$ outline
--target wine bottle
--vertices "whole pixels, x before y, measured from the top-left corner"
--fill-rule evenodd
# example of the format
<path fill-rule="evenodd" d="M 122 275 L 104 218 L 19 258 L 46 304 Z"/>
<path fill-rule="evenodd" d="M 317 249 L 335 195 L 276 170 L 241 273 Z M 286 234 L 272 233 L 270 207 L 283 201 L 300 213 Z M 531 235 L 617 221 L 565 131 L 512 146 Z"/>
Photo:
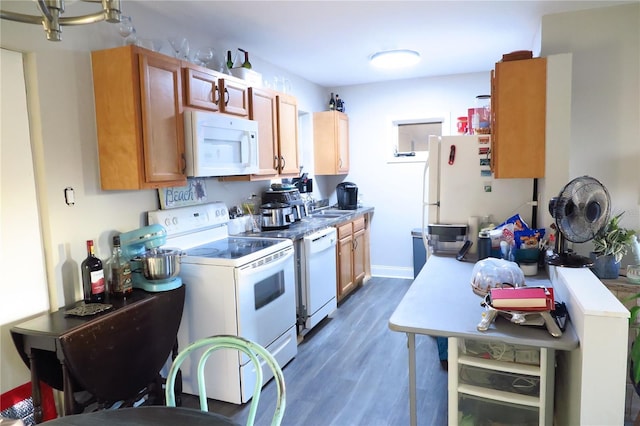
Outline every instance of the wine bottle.
<path fill-rule="evenodd" d="M 329 110 L 332 111 L 336 109 L 336 100 L 334 96 L 334 94 L 332 91 L 329 103 Z"/>
<path fill-rule="evenodd" d="M 340 112 L 344 112 L 344 103 L 337 93 L 336 96 L 336 102 L 335 100 L 336 106 L 336 110 Z"/>
<path fill-rule="evenodd" d="M 242 63 L 242 67 L 244 68 L 251 69 L 252 67 L 251 63 L 249 61 L 249 52 L 242 49 L 238 49 L 244 53 L 244 62 Z"/>
<path fill-rule="evenodd" d="M 232 55 L 230 50 L 227 51 L 227 56 L 226 65 L 228 69 L 229 69 L 233 68 L 233 64 Z"/>
<path fill-rule="evenodd" d="M 103 266 L 101 260 L 95 256 L 94 245 L 93 240 L 87 240 L 87 258 L 81 263 L 84 297 L 85 303 L 99 303 L 104 301 L 105 297 L 105 280 Z"/>
<path fill-rule="evenodd" d="M 121 298 L 125 297 L 132 292 L 132 285 L 131 266 L 127 259 L 124 257 L 121 249 L 120 236 L 117 235 L 113 237 L 113 245 L 112 254 L 107 263 L 106 273 L 109 286 L 109 294 Z"/>

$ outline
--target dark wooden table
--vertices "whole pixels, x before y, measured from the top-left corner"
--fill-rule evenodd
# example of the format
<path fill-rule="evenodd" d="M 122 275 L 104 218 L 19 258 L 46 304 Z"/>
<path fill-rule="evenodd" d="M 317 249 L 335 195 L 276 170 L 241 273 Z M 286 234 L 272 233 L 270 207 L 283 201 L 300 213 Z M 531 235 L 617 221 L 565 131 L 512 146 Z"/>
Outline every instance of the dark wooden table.
<path fill-rule="evenodd" d="M 146 407 L 129 408 L 114 410 L 106 410 L 62 417 L 44 423 L 51 426 L 93 426 L 116 425 L 141 426 L 178 426 L 182 425 L 195 426 L 239 425 L 228 418 L 214 413 L 205 412 L 189 408 L 157 406 L 144 406 Z"/>
<path fill-rule="evenodd" d="M 127 400 L 137 396 L 145 389 L 152 391 L 156 388 L 156 395 L 164 402 L 161 385 L 160 371 L 171 354 L 177 350 L 176 338 L 184 307 L 185 289 L 184 285 L 176 289 L 164 292 L 151 293 L 137 289 L 126 299 L 112 299 L 107 301 L 114 308 L 91 316 L 80 317 L 66 315 L 64 308 L 52 313 L 48 313 L 12 327 L 11 334 L 18 352 L 31 371 L 32 393 L 35 421 L 40 422 L 42 418 L 40 390 L 38 384 L 40 379 L 56 389 L 64 391 L 64 415 L 75 414 L 83 409 L 74 398 L 74 392 L 85 390 L 100 404 Z"/>

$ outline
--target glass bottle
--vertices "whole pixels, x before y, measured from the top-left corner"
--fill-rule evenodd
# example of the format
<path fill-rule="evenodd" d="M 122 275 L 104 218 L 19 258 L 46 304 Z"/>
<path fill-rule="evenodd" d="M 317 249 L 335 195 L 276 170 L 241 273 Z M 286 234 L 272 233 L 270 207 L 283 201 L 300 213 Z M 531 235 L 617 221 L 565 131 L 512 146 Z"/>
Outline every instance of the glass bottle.
<path fill-rule="evenodd" d="M 87 258 L 84 259 L 81 265 L 84 299 L 85 303 L 100 303 L 104 301 L 105 297 L 105 280 L 103 266 L 101 260 L 95 256 L 94 245 L 93 240 L 87 240 Z"/>
<path fill-rule="evenodd" d="M 335 99 L 336 97 L 335 105 L 335 109 L 340 112 L 344 112 L 344 103 L 342 99 L 340 98 L 338 94 L 336 94 Z"/>
<path fill-rule="evenodd" d="M 334 94 L 332 91 L 329 103 L 329 110 L 332 111 L 336 109 L 336 101 L 334 95 Z"/>
<path fill-rule="evenodd" d="M 242 67 L 244 68 L 251 69 L 252 67 L 251 63 L 249 61 L 249 52 L 242 49 L 239 49 L 240 51 L 244 53 L 244 62 L 242 63 Z"/>
<path fill-rule="evenodd" d="M 132 292 L 132 282 L 131 267 L 129 261 L 124 257 L 121 249 L 120 236 L 114 236 L 112 254 L 107 263 L 107 280 L 109 284 L 109 292 L 112 296 L 123 298 Z"/>
<path fill-rule="evenodd" d="M 227 57 L 226 64 L 228 70 L 229 68 L 229 70 L 234 67 L 233 66 L 232 54 L 230 50 L 228 50 L 227 53 Z"/>

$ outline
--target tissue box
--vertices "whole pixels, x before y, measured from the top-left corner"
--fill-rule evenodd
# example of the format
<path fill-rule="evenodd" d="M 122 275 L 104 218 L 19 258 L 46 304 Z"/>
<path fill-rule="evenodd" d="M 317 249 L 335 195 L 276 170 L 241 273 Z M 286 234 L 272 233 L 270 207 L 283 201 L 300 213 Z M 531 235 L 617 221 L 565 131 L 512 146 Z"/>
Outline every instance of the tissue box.
<path fill-rule="evenodd" d="M 253 87 L 262 87 L 262 75 L 254 70 L 242 67 L 236 68 L 231 68 L 230 71 L 233 76 L 241 79 L 246 81 Z"/>

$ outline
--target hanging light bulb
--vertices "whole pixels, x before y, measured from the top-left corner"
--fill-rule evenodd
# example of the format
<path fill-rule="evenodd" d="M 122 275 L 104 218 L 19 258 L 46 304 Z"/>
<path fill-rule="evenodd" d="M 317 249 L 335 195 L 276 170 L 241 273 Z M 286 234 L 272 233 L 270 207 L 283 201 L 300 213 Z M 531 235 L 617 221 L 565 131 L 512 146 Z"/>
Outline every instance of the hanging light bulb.
<path fill-rule="evenodd" d="M 38 9 L 42 15 L 31 15 L 2 10 L 0 10 L 0 18 L 12 21 L 26 23 L 43 25 L 48 41 L 61 41 L 61 26 L 70 25 L 81 25 L 104 21 L 112 23 L 116 23 L 120 22 L 121 8 L 121 0 L 99 0 L 102 6 L 102 10 L 91 14 L 68 17 L 61 17 L 65 10 L 65 0 L 35 0 Z M 96 0 L 81 0 L 91 3 L 96 3 Z"/>

